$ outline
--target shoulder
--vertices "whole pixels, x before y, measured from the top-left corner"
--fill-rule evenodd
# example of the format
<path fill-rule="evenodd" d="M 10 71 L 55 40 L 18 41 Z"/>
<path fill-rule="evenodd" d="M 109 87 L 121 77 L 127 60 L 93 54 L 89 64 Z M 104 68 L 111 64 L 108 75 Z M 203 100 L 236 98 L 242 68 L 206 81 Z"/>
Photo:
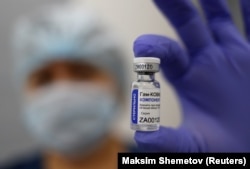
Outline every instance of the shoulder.
<path fill-rule="evenodd" d="M 34 154 L 26 157 L 22 157 L 15 160 L 10 161 L 6 164 L 5 164 L 2 166 L 0 166 L 0 169 L 42 169 L 42 155 L 40 154 Z"/>

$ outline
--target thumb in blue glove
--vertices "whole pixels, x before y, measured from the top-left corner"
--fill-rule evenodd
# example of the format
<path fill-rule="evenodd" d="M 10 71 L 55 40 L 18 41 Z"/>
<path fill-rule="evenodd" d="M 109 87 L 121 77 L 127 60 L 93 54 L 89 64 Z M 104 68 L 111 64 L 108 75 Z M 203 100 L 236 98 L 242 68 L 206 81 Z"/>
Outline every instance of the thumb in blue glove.
<path fill-rule="evenodd" d="M 201 18 L 190 0 L 154 0 L 156 4 L 162 12 L 170 21 L 176 30 L 183 42 L 186 48 L 185 50 L 180 47 L 178 43 L 166 37 L 157 35 L 141 35 L 134 43 L 134 52 L 136 57 L 154 56 L 161 59 L 161 69 L 164 75 L 174 88 L 180 102 L 183 114 L 183 121 L 179 128 L 175 129 L 161 126 L 160 131 L 150 132 L 135 132 L 135 139 L 140 149 L 144 151 L 157 152 L 250 152 L 250 125 L 249 121 L 250 117 L 250 46 L 249 42 L 250 38 L 250 1 L 246 0 L 241 0 L 244 21 L 248 40 L 244 39 L 239 33 L 232 20 L 226 1 L 222 0 L 200 0 L 201 5 L 205 14 L 207 21 L 207 26 L 203 23 Z"/>

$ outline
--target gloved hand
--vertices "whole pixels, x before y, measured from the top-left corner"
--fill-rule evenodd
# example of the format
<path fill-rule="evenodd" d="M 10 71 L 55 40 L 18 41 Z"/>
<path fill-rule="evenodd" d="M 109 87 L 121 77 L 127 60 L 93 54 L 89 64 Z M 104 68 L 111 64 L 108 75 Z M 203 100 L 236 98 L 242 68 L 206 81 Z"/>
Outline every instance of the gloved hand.
<path fill-rule="evenodd" d="M 241 1 L 247 36 L 248 40 L 244 39 L 240 34 L 233 22 L 226 1 L 222 0 L 201 0 L 200 2 L 205 14 L 207 21 L 207 26 L 203 23 L 201 18 L 190 0 L 154 0 L 156 4 L 163 13 L 170 21 L 176 30 L 183 42 L 186 48 L 185 50 L 174 41 L 164 36 L 152 35 L 144 35 L 139 37 L 134 43 L 134 52 L 137 57 L 146 56 L 153 56 L 161 59 L 161 70 L 167 79 L 173 86 L 178 96 L 182 108 L 183 116 L 183 121 L 179 128 L 175 129 L 162 126 L 159 131 L 151 132 L 135 132 L 135 139 L 140 149 L 145 151 L 154 152 L 245 152 L 250 151 L 250 48 L 250 0 L 244 0 Z"/>

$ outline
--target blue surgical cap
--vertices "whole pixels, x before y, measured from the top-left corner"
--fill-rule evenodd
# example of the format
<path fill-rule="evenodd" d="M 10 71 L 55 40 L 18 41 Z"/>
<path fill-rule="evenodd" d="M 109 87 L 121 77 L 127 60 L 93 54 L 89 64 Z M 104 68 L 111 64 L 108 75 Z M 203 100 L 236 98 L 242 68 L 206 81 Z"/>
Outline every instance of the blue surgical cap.
<path fill-rule="evenodd" d="M 73 5 L 62 5 L 60 6 L 54 6 L 49 8 L 45 8 L 36 14 L 29 17 L 22 18 L 15 27 L 14 42 L 14 53 L 16 65 L 16 74 L 22 84 L 24 84 L 30 74 L 37 69 L 47 63 L 54 60 L 83 60 L 106 70 L 113 74 L 122 89 L 126 88 L 126 67 L 123 53 L 119 42 L 112 34 L 96 15 L 85 8 L 72 6 Z"/>

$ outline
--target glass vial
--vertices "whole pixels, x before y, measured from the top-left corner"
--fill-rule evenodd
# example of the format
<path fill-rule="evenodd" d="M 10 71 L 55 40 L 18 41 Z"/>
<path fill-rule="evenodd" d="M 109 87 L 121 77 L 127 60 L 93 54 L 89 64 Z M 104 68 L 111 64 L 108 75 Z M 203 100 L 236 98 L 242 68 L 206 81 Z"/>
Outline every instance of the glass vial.
<path fill-rule="evenodd" d="M 131 129 L 139 131 L 154 131 L 159 130 L 160 122 L 160 83 L 155 80 L 155 73 L 160 71 L 159 70 L 160 58 L 148 57 L 140 57 L 138 58 L 134 58 L 134 70 L 137 74 L 137 81 L 132 82 L 131 99 Z"/>

